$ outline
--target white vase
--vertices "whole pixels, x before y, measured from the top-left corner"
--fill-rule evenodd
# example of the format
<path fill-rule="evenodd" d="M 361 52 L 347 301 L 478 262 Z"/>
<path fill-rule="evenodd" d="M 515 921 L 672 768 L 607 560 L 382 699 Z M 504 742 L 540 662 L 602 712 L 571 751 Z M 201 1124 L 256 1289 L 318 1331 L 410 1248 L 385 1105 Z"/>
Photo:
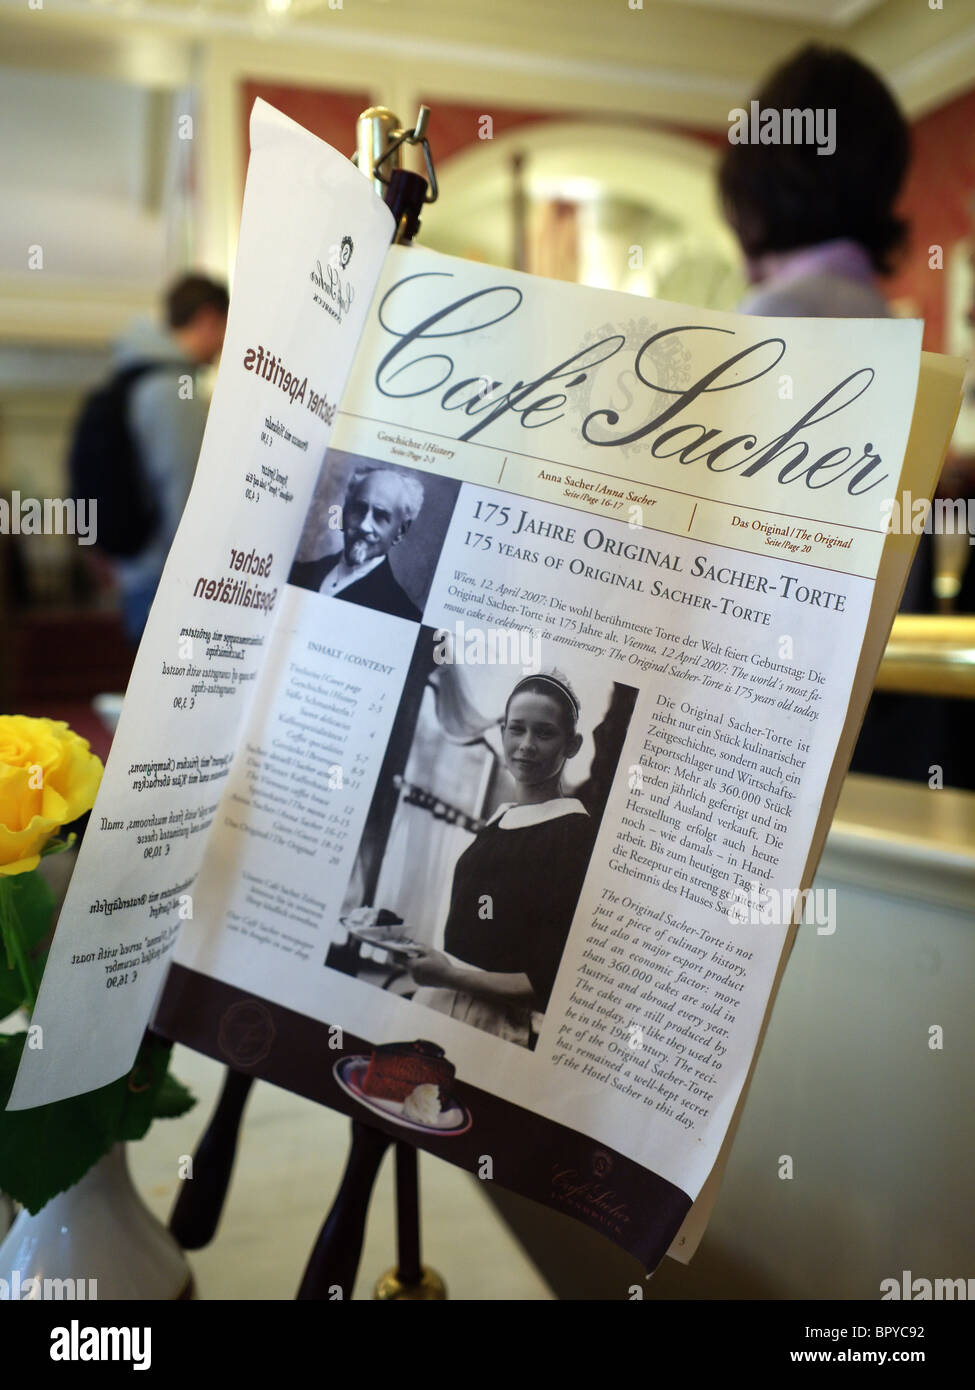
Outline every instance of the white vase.
<path fill-rule="evenodd" d="M 124 1144 L 117 1144 L 74 1186 L 50 1200 L 35 1216 L 22 1209 L 0 1246 L 0 1297 L 21 1298 L 68 1297 L 104 1300 L 126 1299 L 169 1300 L 192 1297 L 192 1272 L 178 1244 L 144 1204 L 130 1181 Z M 27 1280 L 37 1282 L 24 1288 Z"/>

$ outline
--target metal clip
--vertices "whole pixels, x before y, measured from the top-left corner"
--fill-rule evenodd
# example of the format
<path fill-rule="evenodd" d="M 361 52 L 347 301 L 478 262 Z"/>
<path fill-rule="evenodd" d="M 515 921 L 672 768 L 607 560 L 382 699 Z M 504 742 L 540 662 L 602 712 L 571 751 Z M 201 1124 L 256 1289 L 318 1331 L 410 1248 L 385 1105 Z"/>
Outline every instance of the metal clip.
<path fill-rule="evenodd" d="M 364 167 L 358 149 L 352 160 L 370 177 L 385 185 L 389 183 L 389 169 L 399 167 L 400 157 L 398 153 L 403 145 L 421 146 L 429 189 L 424 199 L 425 204 L 436 202 L 438 195 L 438 187 L 432 154 L 426 132 L 430 114 L 429 108 L 421 105 L 414 129 L 390 128 L 389 118 L 393 115 L 384 108 L 371 108 L 360 117 L 360 123 L 370 117 L 375 121 L 381 111 L 383 118 L 379 134 L 372 138 L 384 141 L 385 147 L 381 152 L 373 146 L 374 153 L 367 171 Z"/>

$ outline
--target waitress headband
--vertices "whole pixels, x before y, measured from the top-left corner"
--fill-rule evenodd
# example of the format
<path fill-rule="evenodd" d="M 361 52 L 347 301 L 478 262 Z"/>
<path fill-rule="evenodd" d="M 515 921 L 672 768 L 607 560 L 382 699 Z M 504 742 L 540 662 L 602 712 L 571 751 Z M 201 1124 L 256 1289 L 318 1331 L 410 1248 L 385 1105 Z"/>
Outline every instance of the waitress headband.
<path fill-rule="evenodd" d="M 524 678 L 515 685 L 509 697 L 509 702 L 519 690 L 530 683 L 539 681 L 547 683 L 555 687 L 559 692 L 569 703 L 573 712 L 574 720 L 578 721 L 580 714 L 580 709 L 578 701 L 568 685 L 555 676 L 544 674 L 536 674 Z"/>

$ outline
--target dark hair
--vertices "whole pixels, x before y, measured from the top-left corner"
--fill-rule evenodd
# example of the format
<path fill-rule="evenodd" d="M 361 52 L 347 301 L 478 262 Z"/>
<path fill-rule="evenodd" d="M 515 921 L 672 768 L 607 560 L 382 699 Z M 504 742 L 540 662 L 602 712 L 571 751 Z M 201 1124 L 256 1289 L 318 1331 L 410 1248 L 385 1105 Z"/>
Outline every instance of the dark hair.
<path fill-rule="evenodd" d="M 559 704 L 563 712 L 570 736 L 575 733 L 580 710 L 578 700 L 565 679 L 556 674 L 541 674 L 524 678 L 515 685 L 508 697 L 505 707 L 505 722 L 507 722 L 509 705 L 517 694 L 528 693 L 545 696 L 554 700 Z"/>
<path fill-rule="evenodd" d="M 193 320 L 201 309 L 212 308 L 225 317 L 229 306 L 229 295 L 225 285 L 202 275 L 189 274 L 183 276 L 171 285 L 165 296 L 166 317 L 170 328 L 176 329 L 184 327 Z"/>
<path fill-rule="evenodd" d="M 910 154 L 910 130 L 895 100 L 881 80 L 869 68 L 844 51 L 810 44 L 771 74 L 755 97 L 760 109 L 836 110 L 836 148 L 830 155 L 820 155 L 815 144 L 730 144 L 719 167 L 718 180 L 725 213 L 748 257 L 844 238 L 856 240 L 868 253 L 878 273 L 890 272 L 892 254 L 906 239 L 907 223 L 893 215 L 892 208 L 906 173 Z"/>

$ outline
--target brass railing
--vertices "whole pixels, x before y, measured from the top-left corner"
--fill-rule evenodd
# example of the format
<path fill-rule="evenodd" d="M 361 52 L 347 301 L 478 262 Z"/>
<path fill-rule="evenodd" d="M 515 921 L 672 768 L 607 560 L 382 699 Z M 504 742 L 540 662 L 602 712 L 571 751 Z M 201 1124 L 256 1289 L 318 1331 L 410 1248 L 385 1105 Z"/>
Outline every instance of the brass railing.
<path fill-rule="evenodd" d="M 895 618 L 889 641 L 879 668 L 875 688 L 880 691 L 966 698 L 975 698 L 975 616 L 901 614 Z"/>

